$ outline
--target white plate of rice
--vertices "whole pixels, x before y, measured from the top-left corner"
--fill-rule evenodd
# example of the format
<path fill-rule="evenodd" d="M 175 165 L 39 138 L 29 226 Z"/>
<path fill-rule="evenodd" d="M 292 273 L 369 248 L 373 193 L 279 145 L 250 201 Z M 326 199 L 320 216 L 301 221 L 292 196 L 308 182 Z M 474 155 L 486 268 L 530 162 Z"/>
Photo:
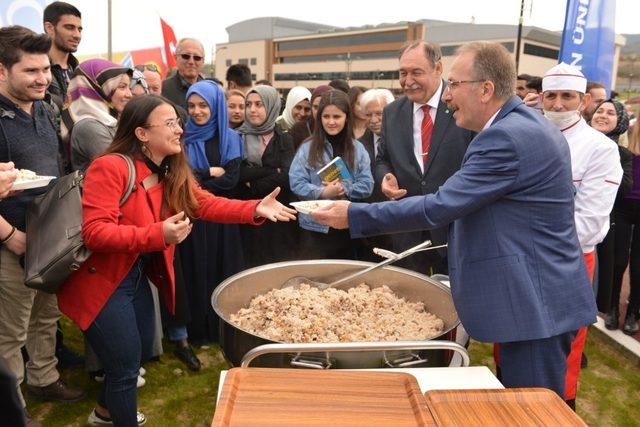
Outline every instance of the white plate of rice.
<path fill-rule="evenodd" d="M 17 169 L 18 176 L 12 187 L 13 191 L 25 190 L 30 189 L 44 187 L 48 185 L 56 177 L 52 176 L 38 176 L 35 172 L 25 169 Z"/>
<path fill-rule="evenodd" d="M 298 212 L 304 214 L 308 214 L 316 210 L 324 207 L 329 205 L 333 203 L 333 200 L 313 200 L 309 201 L 293 202 L 289 204 L 294 207 Z"/>

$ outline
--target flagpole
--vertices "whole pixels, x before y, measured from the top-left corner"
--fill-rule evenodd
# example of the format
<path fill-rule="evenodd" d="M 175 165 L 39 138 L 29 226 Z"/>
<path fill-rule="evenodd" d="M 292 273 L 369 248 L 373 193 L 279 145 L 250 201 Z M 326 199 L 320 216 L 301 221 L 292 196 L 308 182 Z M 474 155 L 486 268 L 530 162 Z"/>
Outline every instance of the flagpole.
<path fill-rule="evenodd" d="M 521 0 L 521 5 L 520 9 L 519 22 L 518 26 L 517 39 L 515 53 L 515 61 L 516 75 L 519 74 L 519 70 L 520 54 L 522 37 L 523 19 L 525 0 Z"/>
<path fill-rule="evenodd" d="M 107 53 L 109 62 L 110 61 L 112 61 L 112 0 L 107 0 L 108 12 L 108 32 L 107 30 L 108 38 L 108 53 Z"/>

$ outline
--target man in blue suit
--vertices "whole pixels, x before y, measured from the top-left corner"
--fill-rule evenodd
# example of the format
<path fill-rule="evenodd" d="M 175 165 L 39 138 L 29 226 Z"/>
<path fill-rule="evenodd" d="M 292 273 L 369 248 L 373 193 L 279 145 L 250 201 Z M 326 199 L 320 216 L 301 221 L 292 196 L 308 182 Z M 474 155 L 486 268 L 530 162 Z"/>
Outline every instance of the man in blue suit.
<path fill-rule="evenodd" d="M 453 112 L 457 126 L 479 133 L 470 144 L 460 169 L 436 193 L 372 205 L 336 201 L 330 208 L 311 214 L 315 219 L 336 228 L 350 228 L 352 238 L 392 232 L 430 229 L 451 223 L 449 234 L 449 268 L 453 298 L 459 316 L 468 333 L 478 341 L 499 342 L 503 384 L 508 387 L 547 387 L 564 398 L 566 366 L 572 340 L 579 328 L 596 322 L 596 307 L 574 224 L 574 201 L 569 147 L 562 134 L 541 115 L 523 104 L 514 94 L 516 75 L 512 59 L 505 48 L 496 43 L 474 42 L 461 47 L 449 73 L 449 80 L 442 98 Z"/>

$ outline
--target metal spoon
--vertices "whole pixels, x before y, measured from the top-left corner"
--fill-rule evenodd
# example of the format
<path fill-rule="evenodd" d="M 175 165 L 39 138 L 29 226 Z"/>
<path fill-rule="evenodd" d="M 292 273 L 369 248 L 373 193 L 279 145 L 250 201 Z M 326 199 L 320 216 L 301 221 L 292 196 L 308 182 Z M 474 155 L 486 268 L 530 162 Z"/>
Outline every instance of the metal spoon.
<path fill-rule="evenodd" d="M 394 252 L 378 249 L 373 251 L 376 253 L 387 258 L 383 261 L 367 268 L 330 283 L 325 283 L 313 280 L 303 276 L 296 276 L 285 281 L 281 288 L 293 287 L 297 289 L 303 284 L 307 284 L 311 286 L 316 287 L 322 290 L 333 287 L 348 281 L 354 278 L 365 274 L 371 271 L 385 266 L 418 252 L 426 251 L 441 248 L 447 247 L 446 244 L 438 246 L 431 246 L 432 242 L 428 240 L 418 245 L 408 249 L 398 254 L 392 253 Z"/>

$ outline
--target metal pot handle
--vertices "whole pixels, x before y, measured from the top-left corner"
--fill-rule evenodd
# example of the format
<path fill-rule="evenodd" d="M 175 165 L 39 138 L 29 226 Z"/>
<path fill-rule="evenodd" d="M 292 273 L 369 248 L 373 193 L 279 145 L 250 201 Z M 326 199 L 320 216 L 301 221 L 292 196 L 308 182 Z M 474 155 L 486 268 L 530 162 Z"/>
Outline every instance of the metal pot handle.
<path fill-rule="evenodd" d="M 247 368 L 253 360 L 260 356 L 267 354 L 277 354 L 294 352 L 299 353 L 332 352 L 367 351 L 410 350 L 450 350 L 459 353 L 462 359 L 462 366 L 465 367 L 469 366 L 470 360 L 468 353 L 465 348 L 455 342 L 447 341 L 400 341 L 396 342 L 361 342 L 339 343 L 318 343 L 280 344 L 269 344 L 258 346 L 246 353 L 241 362 L 241 368 Z"/>

